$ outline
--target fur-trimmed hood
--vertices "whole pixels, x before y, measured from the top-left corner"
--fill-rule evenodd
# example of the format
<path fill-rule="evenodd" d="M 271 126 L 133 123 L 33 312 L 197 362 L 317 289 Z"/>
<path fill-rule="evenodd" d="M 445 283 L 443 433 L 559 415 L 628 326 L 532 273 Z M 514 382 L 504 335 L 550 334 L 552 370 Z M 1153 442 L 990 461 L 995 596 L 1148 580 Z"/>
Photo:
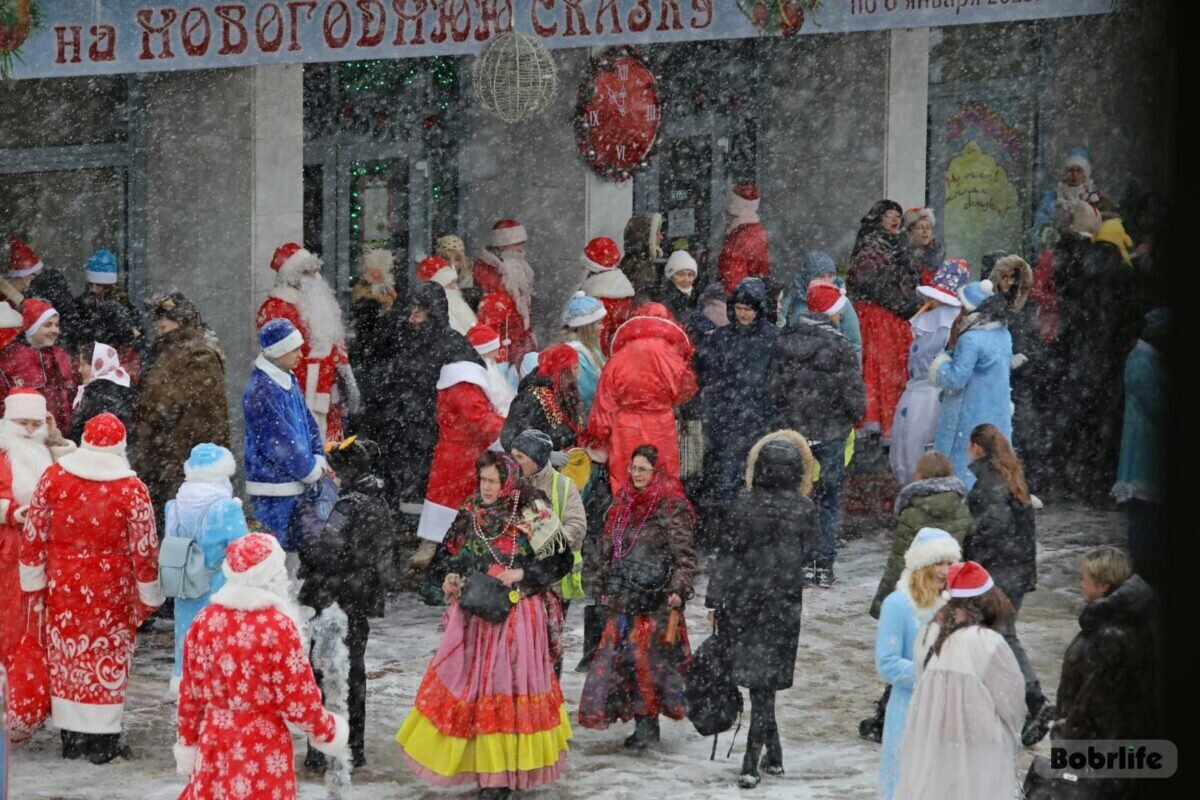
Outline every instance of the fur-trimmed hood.
<path fill-rule="evenodd" d="M 947 492 L 954 492 L 965 501 L 967 494 L 967 490 L 964 483 L 956 476 L 949 476 L 915 481 L 902 488 L 894 503 L 894 515 L 898 517 L 903 510 L 916 498 Z"/>
<path fill-rule="evenodd" d="M 805 496 L 810 494 L 812 487 L 813 458 L 808 443 L 798 431 L 785 429 L 768 434 L 757 441 L 749 451 L 745 475 L 745 487 L 751 488 L 765 479 L 770 480 L 769 472 L 794 472 L 798 469 L 803 470 L 797 484 L 798 491 Z M 764 451 L 772 442 L 789 443 L 799 454 L 799 464 L 795 463 L 796 456 L 787 448 L 779 447 L 771 448 L 764 455 Z M 762 470 L 757 469 L 762 459 Z"/>
<path fill-rule="evenodd" d="M 1033 280 L 1032 270 L 1029 264 L 1018 255 L 1010 255 L 998 260 L 987 277 L 994 286 L 998 287 L 1002 279 L 1012 278 L 1013 284 L 1006 296 L 1013 311 L 1020 311 L 1026 303 L 1029 297 Z"/>

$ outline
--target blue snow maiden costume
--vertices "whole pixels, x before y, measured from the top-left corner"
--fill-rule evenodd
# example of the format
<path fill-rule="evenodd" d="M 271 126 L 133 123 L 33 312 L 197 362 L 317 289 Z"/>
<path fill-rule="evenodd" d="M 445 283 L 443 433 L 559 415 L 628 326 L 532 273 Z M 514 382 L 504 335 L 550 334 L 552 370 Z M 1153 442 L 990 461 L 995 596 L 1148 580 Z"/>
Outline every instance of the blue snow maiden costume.
<path fill-rule="evenodd" d="M 278 318 L 265 323 L 258 333 L 262 352 L 257 359 L 242 400 L 245 425 L 245 449 L 246 488 L 254 518 L 274 534 L 286 552 L 295 552 L 300 547 L 289 528 L 292 514 L 302 492 L 321 478 L 326 468 L 322 439 L 316 422 L 305 403 L 303 394 L 293 374 L 275 365 L 270 359 L 284 355 L 304 343 L 301 334 L 287 319 Z"/>
<path fill-rule="evenodd" d="M 193 538 L 204 553 L 206 567 L 210 570 L 210 591 L 201 597 L 189 599 L 176 598 L 174 604 L 175 660 L 170 682 L 170 693 L 176 696 L 182 673 L 182 657 L 184 642 L 193 620 L 209 604 L 210 596 L 225 584 L 225 575 L 221 569 L 228 544 L 248 533 L 247 524 L 240 500 L 233 497 L 231 478 L 237 470 L 234 457 L 228 449 L 212 443 L 195 445 L 184 465 L 185 479 L 175 498 L 166 504 L 163 537 L 186 536 Z"/>
<path fill-rule="evenodd" d="M 1011 334 L 1007 327 L 1007 301 L 1002 297 L 993 295 L 991 281 L 967 283 L 958 292 L 967 316 L 953 352 L 938 354 L 930 364 L 930 381 L 942 391 L 935 449 L 947 455 L 957 476 L 969 490 L 975 484 L 975 476 L 968 468 L 967 444 L 971 431 L 980 424 L 989 423 L 997 427 L 1008 440 L 1012 441 L 1012 412 L 1010 378 L 1013 350 Z"/>
<path fill-rule="evenodd" d="M 899 758 L 907 711 L 913 694 L 916 675 L 912 648 L 922 627 L 929 622 L 944 603 L 940 593 L 932 606 L 918 609 L 910 592 L 910 575 L 921 568 L 942 562 L 957 562 L 961 560 L 960 546 L 950 533 L 936 528 L 922 528 L 914 538 L 905 555 L 905 567 L 894 591 L 889 594 L 882 604 L 876 638 L 875 661 L 878 675 L 892 686 L 885 714 L 878 788 L 878 797 L 882 800 L 891 800 L 900 772 Z"/>

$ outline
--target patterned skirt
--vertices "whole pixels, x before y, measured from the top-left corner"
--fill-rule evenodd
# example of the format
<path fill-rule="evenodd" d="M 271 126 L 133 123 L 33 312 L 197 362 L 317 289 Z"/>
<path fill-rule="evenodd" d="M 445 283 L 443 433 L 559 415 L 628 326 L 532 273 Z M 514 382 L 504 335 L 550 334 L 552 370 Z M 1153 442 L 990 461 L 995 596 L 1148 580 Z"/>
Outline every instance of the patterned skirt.
<path fill-rule="evenodd" d="M 885 441 L 891 439 L 895 411 L 907 382 L 907 362 L 913 339 L 910 323 L 881 306 L 866 302 L 855 302 L 855 308 L 860 324 L 863 350 L 862 367 L 866 400 L 866 410 L 859 426 L 867 431 L 879 431 Z"/>
<path fill-rule="evenodd" d="M 669 611 L 663 609 L 655 613 L 638 615 L 610 612 L 585 683 L 578 712 L 580 726 L 602 730 L 615 721 L 627 721 L 636 716 L 665 716 L 677 720 L 684 718 L 684 684 L 691 653 L 685 624 L 681 611 L 673 644 L 667 641 Z"/>
<path fill-rule="evenodd" d="M 539 596 L 525 596 L 503 623 L 494 624 L 462 611 L 455 602 L 444 615 L 445 634 L 418 690 L 415 706 L 395 736 L 406 763 L 417 776 L 439 787 L 474 784 L 481 788 L 530 789 L 556 782 L 566 761 L 571 730 L 560 687 L 554 675 L 548 643 L 544 600 Z"/>

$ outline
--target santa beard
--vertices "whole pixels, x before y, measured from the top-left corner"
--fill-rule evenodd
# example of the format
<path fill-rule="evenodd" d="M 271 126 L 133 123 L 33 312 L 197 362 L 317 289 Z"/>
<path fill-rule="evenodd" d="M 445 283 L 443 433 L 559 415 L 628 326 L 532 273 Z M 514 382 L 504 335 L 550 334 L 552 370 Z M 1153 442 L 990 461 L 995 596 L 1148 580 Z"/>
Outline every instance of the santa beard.
<path fill-rule="evenodd" d="M 27 435 L 24 428 L 4 418 L 0 423 L 0 450 L 4 451 L 12 471 L 12 490 L 14 499 L 19 506 L 29 505 L 38 482 L 44 472 L 54 462 L 46 443 L 49 433 L 44 425 L 40 427 L 31 435 Z"/>
<path fill-rule="evenodd" d="M 345 342 L 345 335 L 339 303 L 333 289 L 319 273 L 302 275 L 299 282 L 299 295 L 296 305 L 307 329 L 311 357 L 321 358 L 329 354 L 334 346 L 343 346 Z"/>
<path fill-rule="evenodd" d="M 501 273 L 503 286 L 514 299 L 526 326 L 530 325 L 530 314 L 532 287 L 535 278 L 533 269 L 524 256 L 513 253 L 506 253 L 501 256 L 503 267 Z"/>
<path fill-rule="evenodd" d="M 450 327 L 456 332 L 465 336 L 467 332 L 477 321 L 476 315 L 464 299 L 460 289 L 444 288 L 447 300 Z"/>

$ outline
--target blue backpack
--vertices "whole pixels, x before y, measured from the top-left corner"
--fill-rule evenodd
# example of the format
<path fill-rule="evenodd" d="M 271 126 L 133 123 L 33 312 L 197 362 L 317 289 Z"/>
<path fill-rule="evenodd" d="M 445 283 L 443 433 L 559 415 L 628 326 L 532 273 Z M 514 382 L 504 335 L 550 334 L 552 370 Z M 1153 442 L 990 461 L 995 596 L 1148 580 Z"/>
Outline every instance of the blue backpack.
<path fill-rule="evenodd" d="M 212 578 L 221 566 L 221 561 L 211 569 L 207 567 L 203 549 L 195 539 L 195 531 L 185 531 L 183 524 L 177 524 L 172 535 L 165 537 L 160 544 L 159 565 L 159 578 L 165 596 L 178 599 L 196 599 L 204 596 L 210 591 Z M 197 529 L 201 528 L 216 500 L 204 510 Z"/>

